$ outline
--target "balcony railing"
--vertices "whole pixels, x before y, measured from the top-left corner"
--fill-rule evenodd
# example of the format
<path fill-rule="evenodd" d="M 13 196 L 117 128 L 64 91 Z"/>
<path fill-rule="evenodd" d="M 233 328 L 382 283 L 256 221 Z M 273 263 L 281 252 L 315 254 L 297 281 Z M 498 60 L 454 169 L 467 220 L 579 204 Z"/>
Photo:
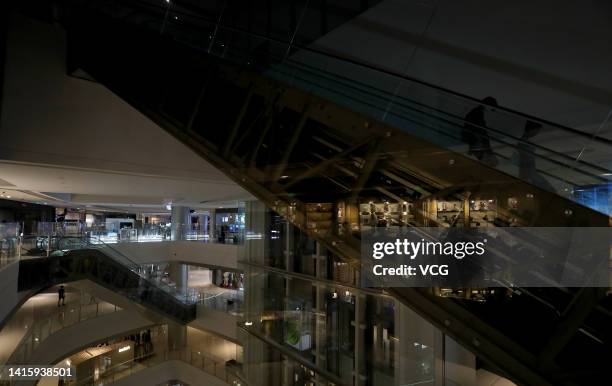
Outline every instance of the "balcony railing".
<path fill-rule="evenodd" d="M 68 382 L 67 386 L 98 386 L 111 384 L 121 379 L 132 375 L 147 368 L 169 361 L 175 360 L 183 362 L 193 366 L 206 373 L 217 378 L 230 385 L 248 385 L 245 381 L 237 375 L 239 368 L 237 364 L 235 369 L 227 363 L 202 354 L 201 352 L 189 347 L 179 349 L 166 349 L 147 353 L 134 358 L 111 367 L 102 374 L 98 376 L 92 375 L 86 378 Z"/>
<path fill-rule="evenodd" d="M 91 296 L 86 296 L 76 301 L 62 306 L 55 312 L 46 318 L 37 320 L 34 323 L 28 330 L 7 362 L 11 364 L 24 363 L 28 363 L 33 352 L 50 336 L 66 328 L 87 320 L 119 311 L 122 309 L 108 302 L 100 302 L 94 301 L 87 304 L 82 304 L 82 299 L 86 298 L 95 299 Z"/>

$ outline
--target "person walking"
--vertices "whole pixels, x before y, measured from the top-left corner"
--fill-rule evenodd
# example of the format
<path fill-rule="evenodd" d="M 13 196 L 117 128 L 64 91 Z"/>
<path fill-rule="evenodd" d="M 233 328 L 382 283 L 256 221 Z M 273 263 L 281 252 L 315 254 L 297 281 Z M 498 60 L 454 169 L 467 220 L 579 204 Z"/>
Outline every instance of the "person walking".
<path fill-rule="evenodd" d="M 58 307 L 61 305 L 65 305 L 65 289 L 63 285 L 60 285 L 59 289 L 58 290 Z"/>

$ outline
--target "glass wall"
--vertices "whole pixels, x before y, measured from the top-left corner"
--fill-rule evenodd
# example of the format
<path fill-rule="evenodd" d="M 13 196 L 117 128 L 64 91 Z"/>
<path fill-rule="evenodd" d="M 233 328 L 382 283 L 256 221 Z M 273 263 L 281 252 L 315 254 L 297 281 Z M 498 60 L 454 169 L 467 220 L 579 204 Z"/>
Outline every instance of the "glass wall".
<path fill-rule="evenodd" d="M 473 386 L 483 374 L 498 379 L 503 379 L 481 367 L 475 355 L 462 347 L 412 310 L 382 291 L 359 287 L 359 269 L 349 262 L 340 259 L 318 242 L 310 238 L 275 212 L 266 209 L 259 203 L 247 204 L 247 233 L 261 237 L 247 239 L 241 265 L 245 273 L 245 309 L 241 326 L 252 335 L 247 342 L 273 342 L 283 354 L 288 353 L 304 361 L 317 371 L 333 375 L 337 382 L 348 385 L 388 386 L 393 385 L 454 385 Z"/>

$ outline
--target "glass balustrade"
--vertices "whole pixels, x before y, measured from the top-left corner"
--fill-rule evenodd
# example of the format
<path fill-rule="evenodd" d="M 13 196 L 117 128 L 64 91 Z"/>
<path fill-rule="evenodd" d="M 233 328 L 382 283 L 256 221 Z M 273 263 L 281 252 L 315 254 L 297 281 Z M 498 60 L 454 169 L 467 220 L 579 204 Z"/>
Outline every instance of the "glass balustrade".
<path fill-rule="evenodd" d="M 21 252 L 20 237 L 21 230 L 22 228 L 20 223 L 2 223 L 0 226 L 0 269 L 19 260 Z"/>
<path fill-rule="evenodd" d="M 61 361 L 61 363 L 70 363 L 76 368 L 77 378 L 67 382 L 67 385 L 103 385 L 113 383 L 145 369 L 172 361 L 181 361 L 231 385 L 245 385 L 243 372 L 243 350 L 241 346 L 232 344 L 219 337 L 195 330 L 187 333 L 189 345 L 182 347 L 169 347 L 169 325 L 160 325 L 147 329 L 148 337 L 143 340 L 139 340 L 140 333 L 132 334 L 122 338 L 113 339 L 95 347 L 89 348 L 84 351 L 92 354 L 84 358 L 78 353 Z M 211 337 L 221 345 L 225 342 L 225 348 L 210 347 L 198 339 L 202 339 L 202 335 Z M 204 342 L 210 343 L 205 337 Z"/>
<path fill-rule="evenodd" d="M 247 385 L 242 379 L 238 377 L 233 369 L 224 362 L 211 358 L 192 348 L 187 347 L 182 349 L 162 350 L 155 350 L 154 352 L 139 356 L 106 369 L 104 373 L 98 376 L 92 376 L 74 381 L 68 381 L 66 384 L 70 386 L 98 386 L 111 384 L 119 380 L 130 376 L 151 367 L 170 361 L 180 361 L 190 365 L 230 385 Z"/>
<path fill-rule="evenodd" d="M 10 364 L 17 364 L 28 363 L 33 352 L 51 335 L 63 329 L 87 320 L 119 311 L 122 309 L 110 303 L 102 301 L 96 301 L 93 296 L 84 294 L 78 301 L 68 303 L 60 308 L 50 316 L 41 319 L 37 318 L 27 331 L 11 356 L 6 362 Z M 90 299 L 89 303 L 84 303 L 85 299 Z"/>

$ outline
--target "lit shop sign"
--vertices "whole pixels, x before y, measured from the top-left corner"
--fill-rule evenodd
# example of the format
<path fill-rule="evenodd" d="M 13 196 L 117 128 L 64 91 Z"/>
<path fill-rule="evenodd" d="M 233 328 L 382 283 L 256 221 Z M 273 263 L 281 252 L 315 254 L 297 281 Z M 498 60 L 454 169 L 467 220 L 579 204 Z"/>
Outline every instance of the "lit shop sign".
<path fill-rule="evenodd" d="M 125 346 L 118 349 L 119 354 L 120 353 L 130 350 L 131 347 L 129 346 Z"/>

